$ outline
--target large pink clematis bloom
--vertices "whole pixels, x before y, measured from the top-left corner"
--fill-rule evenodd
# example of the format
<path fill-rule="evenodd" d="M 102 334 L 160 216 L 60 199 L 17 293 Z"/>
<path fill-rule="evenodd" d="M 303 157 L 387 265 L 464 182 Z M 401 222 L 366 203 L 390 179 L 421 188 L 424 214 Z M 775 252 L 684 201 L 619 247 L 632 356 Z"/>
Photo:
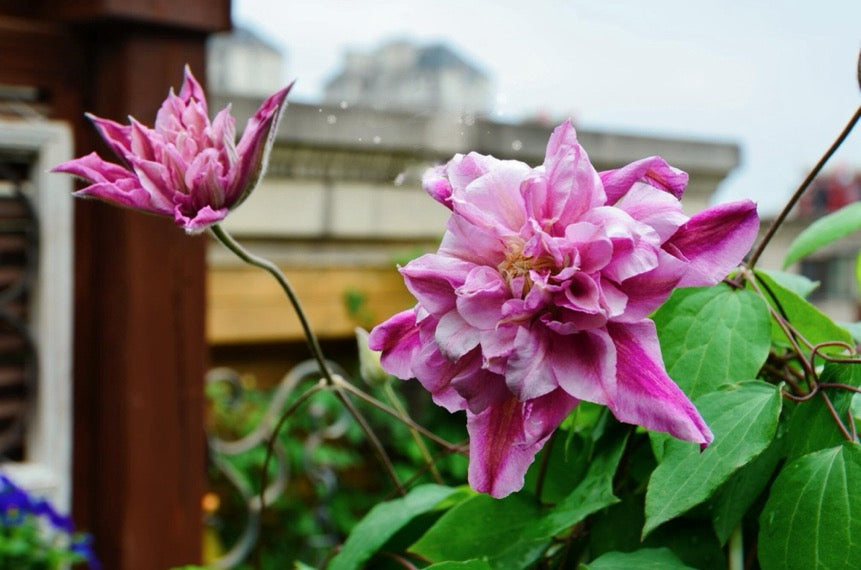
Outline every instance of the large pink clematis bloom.
<path fill-rule="evenodd" d="M 130 125 L 122 125 L 110 120 L 88 115 L 110 148 L 124 162 L 124 166 L 105 161 L 96 152 L 55 166 L 53 170 L 77 175 L 92 184 L 76 192 L 76 196 L 96 198 L 110 203 L 160 215 L 170 216 L 189 233 L 195 233 L 223 219 L 231 209 L 239 205 L 256 185 L 263 172 L 290 86 L 269 97 L 249 120 L 239 143 L 235 143 L 235 122 L 228 107 L 218 113 L 210 124 L 205 93 L 187 66 L 179 96 L 171 90 L 159 110 L 152 130 L 130 117 Z"/>
<path fill-rule="evenodd" d="M 370 335 L 371 348 L 382 351 L 382 367 L 400 378 L 417 378 L 437 403 L 451 411 L 465 410 L 470 440 L 469 482 L 473 488 L 500 498 L 522 487 L 526 470 L 555 428 L 581 400 L 606 405 L 618 419 L 707 446 L 714 437 L 696 409 L 665 371 L 654 324 L 646 317 L 667 299 L 674 287 L 715 284 L 740 262 L 755 238 L 759 223 L 754 204 L 747 200 L 710 208 L 690 218 L 683 214 L 679 200 L 688 176 L 657 157 L 643 159 L 620 169 L 597 173 L 568 122 L 553 131 L 542 167 L 475 154 L 456 155 L 449 163 L 426 174 L 425 190 L 452 211 L 438 252 L 419 257 L 400 269 L 418 305 L 377 326 Z"/>

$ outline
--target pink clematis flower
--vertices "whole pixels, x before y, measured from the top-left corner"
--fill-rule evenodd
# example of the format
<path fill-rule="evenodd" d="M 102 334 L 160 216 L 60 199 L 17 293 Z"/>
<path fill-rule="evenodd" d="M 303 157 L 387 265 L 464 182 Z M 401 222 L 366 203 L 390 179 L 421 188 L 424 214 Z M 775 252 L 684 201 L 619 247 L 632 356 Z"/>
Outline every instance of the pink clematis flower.
<path fill-rule="evenodd" d="M 618 419 L 707 446 L 714 437 L 696 409 L 665 371 L 654 324 L 646 317 L 667 299 L 674 287 L 715 284 L 740 262 L 756 237 L 759 223 L 754 203 L 747 200 L 710 208 L 690 218 L 683 214 L 679 200 L 688 177 L 658 157 L 647 158 L 617 170 L 597 173 L 567 122 L 553 131 L 542 167 L 475 154 L 459 155 L 426 175 L 424 185 L 429 194 L 452 211 L 438 252 L 418 257 L 400 270 L 418 305 L 377 326 L 370 335 L 370 347 L 382 351 L 382 367 L 400 378 L 417 378 L 437 403 L 450 411 L 465 410 L 470 441 L 469 482 L 473 488 L 500 498 L 521 488 L 528 465 L 566 415 L 582 400 L 606 405 Z"/>
<path fill-rule="evenodd" d="M 218 113 L 210 124 L 204 90 L 186 66 L 179 96 L 171 91 L 159 109 L 153 130 L 130 117 L 130 126 L 87 114 L 103 138 L 117 156 L 124 162 L 124 166 L 105 161 L 96 152 L 55 166 L 53 171 L 74 174 L 93 184 L 76 192 L 76 196 L 96 198 L 117 205 L 165 216 L 170 216 L 189 233 L 195 233 L 223 219 L 231 209 L 239 205 L 255 187 L 263 173 L 290 85 L 269 97 L 249 120 L 239 143 L 235 143 L 235 122 L 228 107 Z"/>

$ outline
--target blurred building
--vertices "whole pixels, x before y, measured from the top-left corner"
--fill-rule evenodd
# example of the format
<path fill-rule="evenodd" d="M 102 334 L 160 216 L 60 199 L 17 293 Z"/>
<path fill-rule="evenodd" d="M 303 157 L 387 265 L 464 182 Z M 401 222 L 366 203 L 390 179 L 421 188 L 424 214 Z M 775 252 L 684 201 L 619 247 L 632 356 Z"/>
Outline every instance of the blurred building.
<path fill-rule="evenodd" d="M 208 37 L 206 59 L 208 83 L 209 90 L 228 95 L 237 95 L 264 98 L 284 86 L 284 70 L 285 56 L 281 50 L 246 28 L 237 25 L 231 31 L 214 34 Z"/>
<path fill-rule="evenodd" d="M 838 321 L 851 322 L 859 320 L 861 313 L 859 306 L 858 279 L 856 275 L 856 265 L 861 246 L 861 234 L 855 233 L 833 242 L 814 252 L 787 269 L 799 273 L 818 283 L 818 287 L 810 294 L 810 300 L 830 316 Z M 818 219 L 861 200 L 861 172 L 839 168 L 819 175 L 811 184 L 796 206 L 796 210 L 777 232 L 762 258 L 761 267 L 777 269 L 782 267 L 785 254 L 798 235 Z M 762 226 L 765 231 L 771 220 L 764 220 Z"/>
<path fill-rule="evenodd" d="M 380 110 L 408 110 L 426 112 L 441 112 L 487 114 L 491 111 L 493 93 L 491 81 L 486 74 L 448 46 L 440 43 L 421 47 L 406 41 L 397 41 L 388 43 L 369 53 L 351 51 L 346 54 L 342 68 L 325 86 L 325 103 L 335 106 L 340 105 L 358 106 Z"/>

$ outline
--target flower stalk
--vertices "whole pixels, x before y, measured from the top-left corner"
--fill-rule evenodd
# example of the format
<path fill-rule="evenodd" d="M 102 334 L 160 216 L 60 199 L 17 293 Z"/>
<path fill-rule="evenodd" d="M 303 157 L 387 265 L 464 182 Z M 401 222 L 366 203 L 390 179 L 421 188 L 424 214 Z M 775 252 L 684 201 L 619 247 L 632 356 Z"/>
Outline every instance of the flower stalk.
<path fill-rule="evenodd" d="M 847 138 L 861 117 L 861 106 L 859 106 L 844 128 L 818 162 L 801 183 L 770 226 L 762 239 L 751 254 L 747 265 L 752 271 L 765 249 L 798 201 L 831 157 Z"/>

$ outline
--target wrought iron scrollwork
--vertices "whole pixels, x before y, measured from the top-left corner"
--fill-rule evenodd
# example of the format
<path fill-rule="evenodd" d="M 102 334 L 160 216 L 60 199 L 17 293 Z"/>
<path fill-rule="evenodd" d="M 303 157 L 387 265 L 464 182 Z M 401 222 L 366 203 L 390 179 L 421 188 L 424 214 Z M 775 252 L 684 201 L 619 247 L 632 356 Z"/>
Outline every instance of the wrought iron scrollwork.
<path fill-rule="evenodd" d="M 297 365 L 286 374 L 275 390 L 262 417 L 256 427 L 241 438 L 233 440 L 222 439 L 209 427 L 207 437 L 211 462 L 228 480 L 242 499 L 247 513 L 245 527 L 238 539 L 221 557 L 209 564 L 216 568 L 232 568 L 243 562 L 253 550 L 259 537 L 261 524 L 260 513 L 261 507 L 259 494 L 229 461 L 228 457 L 245 453 L 259 446 L 266 446 L 291 396 L 295 394 L 303 380 L 319 378 L 319 369 L 316 361 L 308 360 Z M 328 497 L 334 494 L 337 488 L 337 481 L 331 469 L 315 465 L 312 459 L 316 448 L 324 442 L 337 439 L 344 435 L 349 425 L 349 416 L 345 411 L 332 419 L 311 404 L 306 413 L 315 420 L 316 429 L 305 436 L 303 451 L 304 475 L 312 477 L 323 489 L 319 504 L 326 505 Z M 290 468 L 286 450 L 282 442 L 276 437 L 273 447 L 273 460 L 275 467 L 275 477 L 271 478 L 264 492 L 266 505 L 272 505 L 285 490 L 290 478 Z M 236 406 L 242 400 L 243 388 L 240 374 L 230 368 L 215 368 L 206 375 L 206 384 L 225 383 L 229 386 L 231 403 Z M 326 362 L 334 373 L 346 375 L 342 368 L 335 363 Z M 315 515 L 324 520 L 328 513 L 320 512 Z"/>
<path fill-rule="evenodd" d="M 37 368 L 36 345 L 28 325 L 30 296 L 37 273 L 39 245 L 39 225 L 35 207 L 24 190 L 25 178 L 23 165 L 2 163 L 0 165 L 0 458 L 22 459 L 23 451 L 23 435 L 37 389 Z"/>

